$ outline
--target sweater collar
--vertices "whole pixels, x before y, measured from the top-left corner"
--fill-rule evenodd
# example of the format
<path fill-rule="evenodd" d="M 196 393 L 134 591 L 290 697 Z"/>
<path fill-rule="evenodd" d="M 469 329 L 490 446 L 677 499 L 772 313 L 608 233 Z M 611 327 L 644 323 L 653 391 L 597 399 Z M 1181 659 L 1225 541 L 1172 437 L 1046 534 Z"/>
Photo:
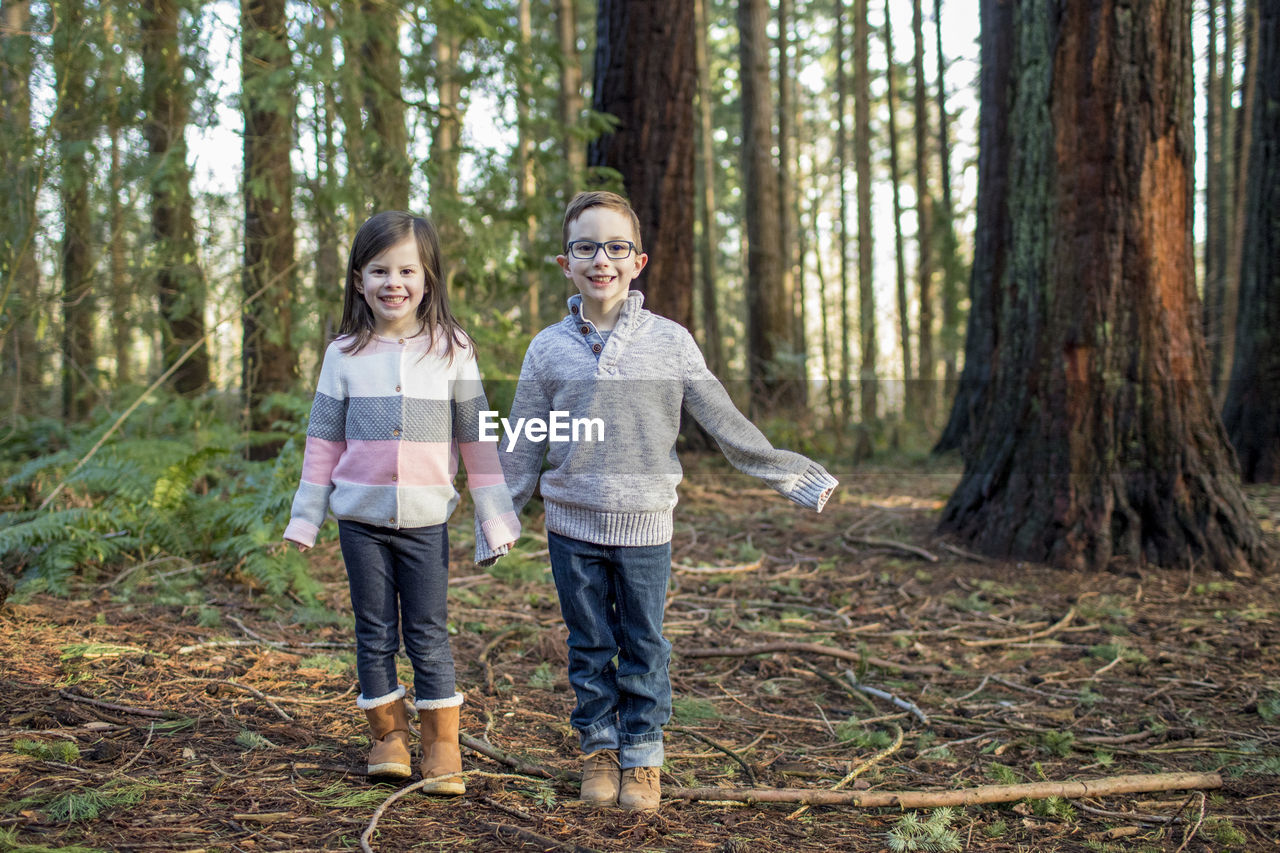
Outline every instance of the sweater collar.
<path fill-rule="evenodd" d="M 621 307 L 618 320 L 615 325 L 614 332 L 625 328 L 629 330 L 638 320 L 643 309 L 644 295 L 640 290 L 629 290 L 626 298 Z M 567 303 L 570 313 L 565 321 L 575 326 L 583 318 L 582 311 L 582 297 L 581 293 L 576 293 L 568 298 Z"/>

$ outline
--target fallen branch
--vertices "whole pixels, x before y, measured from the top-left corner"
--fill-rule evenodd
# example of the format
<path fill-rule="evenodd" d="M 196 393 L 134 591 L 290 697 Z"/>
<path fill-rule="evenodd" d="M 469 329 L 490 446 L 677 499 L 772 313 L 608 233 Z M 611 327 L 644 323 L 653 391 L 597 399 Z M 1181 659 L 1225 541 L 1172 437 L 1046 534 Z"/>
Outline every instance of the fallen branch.
<path fill-rule="evenodd" d="M 1074 619 L 1076 612 L 1073 606 L 1056 624 L 1040 631 L 1015 637 L 1005 638 L 995 638 L 976 640 L 961 640 L 962 645 L 969 647 L 985 647 L 1030 641 L 1047 637 L 1063 629 Z"/>
<path fill-rule="evenodd" d="M 754 772 L 749 763 L 733 750 L 700 733 L 681 727 L 667 726 L 665 731 L 680 733 L 702 742 L 722 752 L 730 757 L 744 770 L 747 779 L 753 787 L 757 781 Z"/>
<path fill-rule="evenodd" d="M 846 805 L 861 808 L 896 807 L 906 809 L 920 809 L 1045 799 L 1052 797 L 1070 799 L 1173 790 L 1214 789 L 1222 787 L 1222 777 L 1216 773 L 1187 773 L 1137 774 L 1082 781 L 1047 782 L 983 786 L 968 789 L 936 791 L 866 791 L 844 792 L 825 790 L 783 789 L 748 789 L 707 787 L 670 789 L 664 792 L 669 798 L 687 800 L 720 800 L 751 803 L 802 803 L 810 805 Z"/>
<path fill-rule="evenodd" d="M 929 674 L 940 674 L 944 671 L 938 667 L 930 665 L 910 665 L 874 657 L 863 656 L 857 652 L 844 649 L 815 643 L 793 642 L 770 642 L 747 647 L 703 648 L 678 650 L 680 656 L 688 658 L 717 657 L 739 657 L 778 652 L 806 652 L 834 657 L 860 664 L 864 662 L 868 665 L 914 673 Z"/>
<path fill-rule="evenodd" d="M 485 821 L 478 821 L 477 825 L 497 836 L 499 840 L 509 841 L 513 838 L 522 843 L 531 843 L 537 845 L 539 850 L 563 849 L 575 853 L 598 853 L 594 848 L 585 847 L 571 841 L 562 841 L 525 829 L 513 825 L 493 823 Z"/>
<path fill-rule="evenodd" d="M 925 726 L 929 726 L 929 718 L 918 706 L 909 701 L 882 690 L 859 683 L 856 674 L 849 670 L 844 671 L 845 676 L 854 690 L 888 701 L 895 706 L 912 714 Z"/>
<path fill-rule="evenodd" d="M 867 537 L 846 537 L 848 542 L 870 546 L 888 548 L 919 557 L 930 562 L 938 562 L 939 558 L 927 550 L 911 545 L 893 540 Z"/>
<path fill-rule="evenodd" d="M 762 560 L 757 560 L 751 563 L 732 566 L 690 566 L 676 563 L 672 563 L 672 570 L 678 573 L 712 575 L 742 573 L 756 570 L 760 568 Z"/>
<path fill-rule="evenodd" d="M 580 781 L 580 774 L 557 770 L 529 762 L 505 752 L 492 744 L 460 732 L 459 739 L 461 744 L 474 751 L 509 767 L 523 775 L 557 780 L 573 783 Z"/>
<path fill-rule="evenodd" d="M 172 719 L 179 718 L 182 716 L 175 712 L 163 711 L 127 706 L 97 700 L 70 692 L 61 688 L 58 692 L 61 697 L 70 701 L 91 705 L 102 709 L 151 718 L 162 719 Z"/>

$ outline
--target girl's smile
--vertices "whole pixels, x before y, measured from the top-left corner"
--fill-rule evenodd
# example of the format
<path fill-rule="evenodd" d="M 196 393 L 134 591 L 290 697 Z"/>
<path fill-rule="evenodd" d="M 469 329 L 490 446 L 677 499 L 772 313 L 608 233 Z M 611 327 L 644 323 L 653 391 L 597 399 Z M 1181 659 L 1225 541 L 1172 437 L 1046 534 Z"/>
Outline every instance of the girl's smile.
<path fill-rule="evenodd" d="M 418 334 L 421 324 L 417 314 L 423 298 L 425 287 L 425 273 L 415 238 L 411 235 L 370 260 L 360 271 L 357 288 L 373 313 L 375 334 L 383 337 L 402 338 Z"/>

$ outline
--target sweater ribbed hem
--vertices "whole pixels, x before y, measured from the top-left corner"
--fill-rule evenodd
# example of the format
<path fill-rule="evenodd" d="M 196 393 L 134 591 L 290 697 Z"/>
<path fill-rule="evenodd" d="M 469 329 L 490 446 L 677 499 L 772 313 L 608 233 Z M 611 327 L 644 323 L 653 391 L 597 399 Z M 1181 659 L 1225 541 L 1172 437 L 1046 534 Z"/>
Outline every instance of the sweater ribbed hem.
<path fill-rule="evenodd" d="M 660 545 L 670 541 L 673 534 L 673 511 L 612 513 L 558 504 L 544 499 L 546 529 L 567 537 L 606 546 L 645 546 Z"/>
<path fill-rule="evenodd" d="M 814 462 L 801 476 L 787 497 L 799 505 L 812 508 L 820 513 L 834 490 L 838 486 L 839 482 L 821 466 Z"/>

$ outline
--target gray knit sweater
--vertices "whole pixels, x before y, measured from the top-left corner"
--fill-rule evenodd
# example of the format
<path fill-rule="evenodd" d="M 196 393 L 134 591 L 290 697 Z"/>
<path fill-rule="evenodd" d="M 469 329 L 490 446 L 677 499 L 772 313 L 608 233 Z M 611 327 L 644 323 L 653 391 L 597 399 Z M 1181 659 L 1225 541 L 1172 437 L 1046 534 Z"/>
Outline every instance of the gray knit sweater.
<path fill-rule="evenodd" d="M 717 442 L 727 458 L 737 469 L 760 479 L 796 503 L 820 511 L 838 482 L 820 465 L 794 452 L 774 449 L 768 440 L 738 409 L 708 367 L 688 330 L 643 308 L 643 294 L 631 290 L 607 341 L 582 315 L 580 294 L 569 299 L 570 315 L 536 335 L 527 350 L 508 422 L 514 427 L 521 418 L 552 421 L 552 413 L 560 413 L 560 434 L 571 436 L 570 423 L 578 419 L 578 440 L 539 440 L 524 430 L 503 437 L 498 455 L 518 513 L 533 493 L 546 456 L 550 468 L 540 475 L 548 531 L 603 545 L 648 546 L 671 540 L 677 485 L 683 477 L 675 449 L 682 405 Z"/>

